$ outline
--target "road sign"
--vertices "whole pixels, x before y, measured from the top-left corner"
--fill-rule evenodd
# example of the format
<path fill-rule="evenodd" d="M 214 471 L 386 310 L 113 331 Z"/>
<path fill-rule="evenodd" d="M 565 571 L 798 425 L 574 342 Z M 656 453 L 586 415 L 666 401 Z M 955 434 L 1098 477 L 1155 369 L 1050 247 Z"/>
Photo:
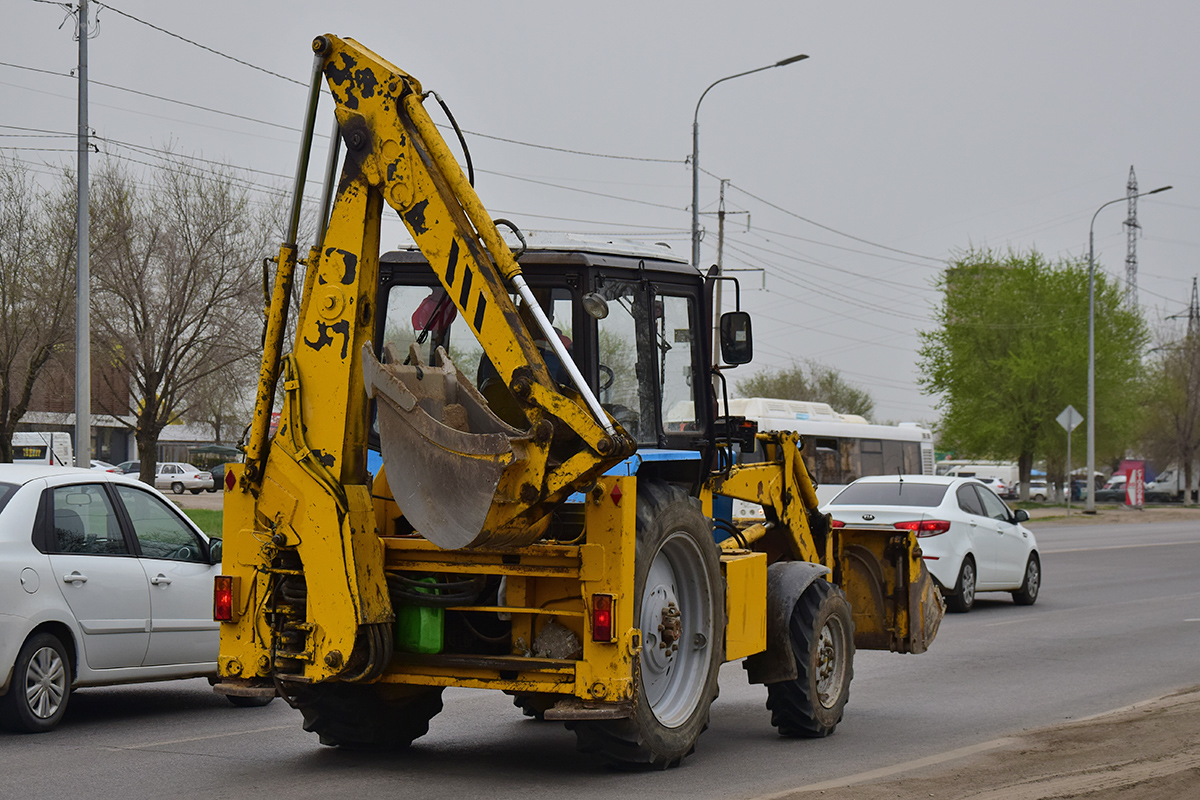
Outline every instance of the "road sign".
<path fill-rule="evenodd" d="M 1082 416 L 1073 406 L 1069 405 L 1057 416 L 1056 420 L 1068 433 L 1074 430 L 1083 420 Z"/>

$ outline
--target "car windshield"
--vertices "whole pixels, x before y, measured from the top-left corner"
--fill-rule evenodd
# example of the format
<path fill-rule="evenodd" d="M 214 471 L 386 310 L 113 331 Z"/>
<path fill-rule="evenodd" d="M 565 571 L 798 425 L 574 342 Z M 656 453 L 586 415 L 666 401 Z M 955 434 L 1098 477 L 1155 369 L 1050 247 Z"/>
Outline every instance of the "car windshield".
<path fill-rule="evenodd" d="M 831 505 L 874 505 L 934 507 L 940 505 L 949 485 L 943 484 L 931 484 L 908 481 L 901 482 L 864 482 L 850 485 L 831 501 Z"/>

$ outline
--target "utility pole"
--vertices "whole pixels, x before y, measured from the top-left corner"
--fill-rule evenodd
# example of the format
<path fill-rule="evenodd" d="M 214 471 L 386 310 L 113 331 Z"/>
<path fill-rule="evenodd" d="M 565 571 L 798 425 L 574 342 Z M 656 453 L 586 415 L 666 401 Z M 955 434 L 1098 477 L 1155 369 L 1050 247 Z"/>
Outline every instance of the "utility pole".
<path fill-rule="evenodd" d="M 723 267 L 723 247 L 726 211 L 724 199 L 726 187 L 730 181 L 723 178 L 720 182 L 718 210 L 716 214 L 718 218 L 718 240 L 717 244 L 716 275 L 723 275 L 725 271 Z M 714 288 L 713 301 L 714 311 L 713 350 L 713 365 L 720 365 L 720 332 L 719 323 L 722 310 L 722 281 L 718 280 Z M 749 211 L 735 211 L 731 214 L 747 214 L 747 230 L 749 230 Z"/>
<path fill-rule="evenodd" d="M 1137 209 L 1138 185 L 1133 165 L 1131 165 L 1127 186 L 1128 214 L 1124 225 L 1127 231 L 1126 282 L 1124 300 L 1127 309 L 1132 310 L 1136 309 L 1138 304 L 1137 289 L 1137 271 L 1138 267 L 1136 249 L 1137 233 L 1139 226 L 1137 219 Z"/>
<path fill-rule="evenodd" d="M 79 0 L 77 33 L 79 45 L 78 84 L 77 231 L 76 314 L 75 425 L 74 443 L 76 463 L 78 467 L 89 468 L 91 459 L 90 318 L 89 229 L 90 224 L 89 197 L 88 60 L 88 0 Z"/>

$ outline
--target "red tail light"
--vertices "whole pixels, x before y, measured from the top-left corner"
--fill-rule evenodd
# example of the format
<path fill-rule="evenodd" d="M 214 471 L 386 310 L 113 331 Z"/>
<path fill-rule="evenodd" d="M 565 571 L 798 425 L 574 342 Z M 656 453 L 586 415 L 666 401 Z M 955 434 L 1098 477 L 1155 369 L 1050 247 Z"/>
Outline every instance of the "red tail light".
<path fill-rule="evenodd" d="M 832 528 L 841 528 L 845 527 L 845 522 L 835 519 L 831 519 L 830 523 Z"/>
<path fill-rule="evenodd" d="M 907 530 L 915 532 L 918 538 L 934 536 L 950 531 L 951 522 L 944 520 L 921 520 L 919 521 L 907 521 L 894 523 L 894 528 L 898 529 Z"/>
<path fill-rule="evenodd" d="M 214 596 L 213 617 L 214 621 L 223 622 L 234 622 L 234 586 L 235 580 L 233 576 L 218 575 L 214 579 Z"/>
<path fill-rule="evenodd" d="M 592 640 L 599 642 L 614 642 L 613 629 L 613 595 L 607 594 L 592 594 Z"/>

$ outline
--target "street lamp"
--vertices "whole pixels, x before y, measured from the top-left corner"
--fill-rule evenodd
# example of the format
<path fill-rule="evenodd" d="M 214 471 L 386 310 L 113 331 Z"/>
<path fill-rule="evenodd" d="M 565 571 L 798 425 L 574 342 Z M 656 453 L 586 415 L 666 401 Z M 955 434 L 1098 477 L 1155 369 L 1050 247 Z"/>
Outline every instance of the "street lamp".
<path fill-rule="evenodd" d="M 1169 190 L 1172 186 L 1168 185 L 1150 191 L 1115 199 L 1102 204 L 1093 215 L 1089 228 L 1089 252 L 1088 256 L 1089 276 L 1088 352 L 1087 421 L 1087 466 L 1086 485 L 1088 489 L 1084 513 L 1095 514 L 1094 494 L 1095 452 L 1095 375 L 1094 304 L 1094 223 L 1097 216 L 1103 208 L 1116 203 L 1155 194 Z M 1070 478 L 1068 474 L 1068 493 L 1070 490 Z"/>
<path fill-rule="evenodd" d="M 698 116 L 700 105 L 709 91 L 718 84 L 736 78 L 778 67 L 784 66 L 804 60 L 808 58 L 806 54 L 802 54 L 781 60 L 773 64 L 742 72 L 719 79 L 708 86 L 701 95 L 696 105 L 693 124 L 693 136 L 692 169 L 693 174 L 692 189 L 692 263 L 698 270 L 700 266 L 700 244 L 698 199 L 699 168 L 698 164 L 699 152 L 699 139 Z"/>

